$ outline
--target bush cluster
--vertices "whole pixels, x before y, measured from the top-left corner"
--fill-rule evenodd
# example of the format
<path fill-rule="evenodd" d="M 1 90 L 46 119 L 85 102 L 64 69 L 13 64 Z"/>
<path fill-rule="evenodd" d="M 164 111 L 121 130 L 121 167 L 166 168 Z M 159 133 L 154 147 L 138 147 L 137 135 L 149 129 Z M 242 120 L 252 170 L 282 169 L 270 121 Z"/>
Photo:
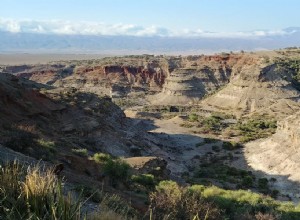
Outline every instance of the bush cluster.
<path fill-rule="evenodd" d="M 156 191 L 150 195 L 150 200 L 151 202 L 150 209 L 153 219 L 225 219 L 252 219 L 256 220 L 267 219 L 272 219 L 293 220 L 300 219 L 300 206 L 296 206 L 292 203 L 288 202 L 280 202 L 275 200 L 270 197 L 263 196 L 259 194 L 243 190 L 226 190 L 213 186 L 208 187 L 201 185 L 195 185 L 183 188 L 178 186 L 177 183 L 170 181 L 163 181 L 156 187 Z"/>
<path fill-rule="evenodd" d="M 221 219 L 221 210 L 219 209 L 211 203 L 204 200 L 200 194 L 192 192 L 189 188 L 183 188 L 179 187 L 177 183 L 172 181 L 163 181 L 156 187 L 156 191 L 150 194 L 150 219 L 197 219 L 216 220 Z"/>
<path fill-rule="evenodd" d="M 146 187 L 147 189 L 152 190 L 153 190 L 155 186 L 157 181 L 156 180 L 154 176 L 155 175 L 149 174 L 140 174 L 138 175 L 132 175 L 131 177 L 131 181 L 142 185 Z"/>
<path fill-rule="evenodd" d="M 114 186 L 116 185 L 118 181 L 127 181 L 129 176 L 130 176 L 130 165 L 123 160 L 119 158 L 113 158 L 111 155 L 102 153 L 97 153 L 95 154 L 94 154 L 93 158 L 96 162 L 101 164 L 103 167 L 104 174 L 110 177 L 111 182 Z"/>
<path fill-rule="evenodd" d="M 267 137 L 272 134 L 276 132 L 277 123 L 275 120 L 269 119 L 258 118 L 256 119 L 251 119 L 243 123 L 238 123 L 236 127 L 237 130 L 239 130 L 242 136 L 240 139 L 240 142 L 246 142 L 257 139 Z"/>

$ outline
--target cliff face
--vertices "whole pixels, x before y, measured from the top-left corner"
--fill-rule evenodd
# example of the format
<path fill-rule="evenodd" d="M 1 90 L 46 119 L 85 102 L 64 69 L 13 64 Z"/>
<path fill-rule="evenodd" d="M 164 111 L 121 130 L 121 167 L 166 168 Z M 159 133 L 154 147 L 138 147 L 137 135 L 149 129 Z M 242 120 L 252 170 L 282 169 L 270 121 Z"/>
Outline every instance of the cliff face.
<path fill-rule="evenodd" d="M 275 134 L 267 139 L 263 139 L 247 143 L 244 150 L 244 155 L 247 163 L 252 169 L 273 175 L 277 180 L 273 185 L 280 190 L 282 194 L 287 194 L 294 198 L 300 199 L 299 189 L 300 175 L 299 171 L 300 167 L 299 161 L 300 159 L 299 143 L 300 139 L 300 131 L 299 127 L 300 119 L 300 112 L 281 120 L 278 124 L 277 130 Z"/>
<path fill-rule="evenodd" d="M 201 99 L 205 95 L 214 91 L 228 82 L 231 74 L 232 66 L 240 59 L 240 55 L 230 55 L 205 56 L 172 57 L 152 56 L 125 57 L 121 58 L 105 59 L 92 63 L 88 61 L 55 64 L 15 67 L 8 67 L 11 73 L 41 83 L 62 87 L 73 87 L 102 95 L 110 95 L 120 97 L 124 97 L 133 92 L 138 91 L 162 93 L 157 100 L 163 104 L 172 103 L 172 97 L 178 98 L 182 100 L 180 103 L 184 104 L 188 103 L 190 99 L 197 100 Z M 167 100 L 163 98 L 164 94 L 171 97 Z"/>
<path fill-rule="evenodd" d="M 212 93 L 229 82 L 231 76 L 232 68 L 237 60 L 240 59 L 236 56 L 232 55 L 227 55 L 223 56 L 202 56 L 186 57 L 181 59 L 181 65 L 171 71 L 169 75 L 166 79 L 161 92 L 156 96 L 152 98 L 152 104 L 169 104 L 173 105 L 182 104 L 194 103 L 195 104 L 201 100 L 205 95 Z"/>
<path fill-rule="evenodd" d="M 289 73 L 282 73 L 276 64 L 272 63 L 266 63 L 263 58 L 253 55 L 249 55 L 242 58 L 233 66 L 229 83 L 221 90 L 206 99 L 202 102 L 203 106 L 216 110 L 229 112 L 238 115 L 258 113 L 262 114 L 266 113 L 275 117 L 286 116 L 294 113 L 300 110 L 299 102 L 300 98 L 300 93 L 287 78 Z"/>
<path fill-rule="evenodd" d="M 9 72 L 34 81 L 55 86 L 72 87 L 85 89 L 102 94 L 110 95 L 112 88 L 112 93 L 119 92 L 123 97 L 135 89 L 141 89 L 145 91 L 162 92 L 162 98 L 164 94 L 176 97 L 199 100 L 205 95 L 215 90 L 229 81 L 233 66 L 241 59 L 241 55 L 236 55 L 224 54 L 226 55 L 177 57 L 147 56 L 128 57 L 105 59 L 92 62 L 87 61 L 67 63 L 28 66 L 11 66 L 6 68 Z M 120 91 L 115 91 L 116 88 L 120 88 Z M 189 99 L 186 102 L 182 101 L 183 104 L 189 102 Z M 123 88 L 126 92 L 120 92 Z"/>
<path fill-rule="evenodd" d="M 81 91 L 93 93 L 99 95 L 107 95 L 113 98 L 120 98 L 129 97 L 134 99 L 141 96 L 143 103 L 165 105 L 174 105 L 199 104 L 205 109 L 215 111 L 225 111 L 237 115 L 258 113 L 262 114 L 267 113 L 272 116 L 281 115 L 286 116 L 300 110 L 299 102 L 300 94 L 293 84 L 292 79 L 288 72 L 283 72 L 274 61 L 274 57 L 282 55 L 278 53 L 272 54 L 242 53 L 238 54 L 222 54 L 210 56 L 196 56 L 176 57 L 152 56 L 148 55 L 142 56 L 132 56 L 100 59 L 102 60 L 61 62 L 57 64 L 13 67 L 7 67 L 15 74 L 45 84 L 66 88 L 75 88 Z"/>
<path fill-rule="evenodd" d="M 139 89 L 146 91 L 160 91 L 169 73 L 169 70 L 174 64 L 169 65 L 167 59 L 157 57 L 135 58 L 126 57 L 124 58 L 117 58 L 110 60 L 101 60 L 92 64 L 87 61 L 77 62 L 70 64 L 66 63 L 60 64 L 55 64 L 28 66 L 22 68 L 16 67 L 7 67 L 11 73 L 40 83 L 57 86 L 58 87 L 74 87 L 81 90 L 95 93 L 101 95 L 113 95 L 116 93 L 123 97 L 132 91 Z"/>
<path fill-rule="evenodd" d="M 152 68 L 154 67 L 148 66 L 143 67 L 139 66 L 138 67 L 132 66 L 104 66 L 104 71 L 105 76 L 116 74 L 120 74 L 127 79 L 128 82 L 132 85 L 137 86 L 141 86 L 146 84 L 150 87 L 161 87 L 164 83 L 166 75 L 160 67 Z"/>

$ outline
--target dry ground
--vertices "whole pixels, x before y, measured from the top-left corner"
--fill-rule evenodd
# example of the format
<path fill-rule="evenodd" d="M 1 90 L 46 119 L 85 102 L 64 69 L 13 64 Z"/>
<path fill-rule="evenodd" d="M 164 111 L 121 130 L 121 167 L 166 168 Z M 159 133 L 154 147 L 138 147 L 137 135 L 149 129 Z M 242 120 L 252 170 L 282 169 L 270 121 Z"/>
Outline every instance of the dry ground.
<path fill-rule="evenodd" d="M 49 62 L 58 61 L 79 60 L 100 59 L 105 57 L 112 56 L 113 55 L 99 54 L 37 54 L 21 53 L 19 54 L 0 54 L 0 65 L 12 65 L 33 64 L 44 64 Z"/>

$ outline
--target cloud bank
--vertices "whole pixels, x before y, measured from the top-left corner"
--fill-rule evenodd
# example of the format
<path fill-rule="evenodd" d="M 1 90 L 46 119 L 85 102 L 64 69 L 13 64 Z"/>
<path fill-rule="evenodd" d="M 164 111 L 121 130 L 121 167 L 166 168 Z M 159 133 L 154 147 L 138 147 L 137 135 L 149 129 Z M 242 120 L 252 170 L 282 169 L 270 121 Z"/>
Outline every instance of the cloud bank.
<path fill-rule="evenodd" d="M 191 37 L 195 38 L 199 37 L 208 38 L 256 38 L 272 36 L 281 36 L 293 34 L 296 30 L 291 29 L 279 30 L 271 30 L 273 31 L 266 30 L 243 32 L 211 32 L 198 29 L 194 30 L 186 29 L 179 31 L 175 31 L 164 27 L 154 26 L 145 27 L 132 24 L 109 24 L 93 22 L 76 22 L 57 20 L 42 21 L 28 20 L 17 20 L 0 18 L 0 31 L 5 31 L 15 33 L 32 33 L 49 34 L 72 35 L 91 35 L 100 36 L 104 35 L 115 36 L 131 36 L 144 37 L 149 36 L 172 37 Z"/>

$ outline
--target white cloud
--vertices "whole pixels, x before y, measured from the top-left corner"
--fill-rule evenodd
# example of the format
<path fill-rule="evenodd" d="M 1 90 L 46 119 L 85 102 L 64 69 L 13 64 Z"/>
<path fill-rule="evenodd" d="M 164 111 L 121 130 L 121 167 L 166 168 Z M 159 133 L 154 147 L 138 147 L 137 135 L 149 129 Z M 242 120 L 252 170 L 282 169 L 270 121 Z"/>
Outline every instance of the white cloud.
<path fill-rule="evenodd" d="M 90 35 L 114 35 L 137 36 L 152 36 L 175 37 L 197 37 L 218 38 L 222 37 L 229 38 L 256 38 L 270 36 L 286 35 L 294 32 L 291 31 L 278 30 L 276 31 L 263 31 L 241 32 L 210 32 L 199 29 L 192 30 L 186 29 L 179 31 L 174 31 L 163 27 L 153 26 L 145 27 L 132 24 L 109 24 L 93 22 L 74 22 L 58 20 L 43 21 L 25 20 L 0 19 L 0 31 L 6 31 L 16 33 L 20 32 L 33 33 L 63 34 L 71 34 Z"/>
<path fill-rule="evenodd" d="M 1 18 L 0 23 L 0 30 L 2 30 L 3 28 L 3 30 L 15 33 L 20 32 L 21 28 L 20 27 L 19 22 L 12 20 L 2 20 Z"/>

